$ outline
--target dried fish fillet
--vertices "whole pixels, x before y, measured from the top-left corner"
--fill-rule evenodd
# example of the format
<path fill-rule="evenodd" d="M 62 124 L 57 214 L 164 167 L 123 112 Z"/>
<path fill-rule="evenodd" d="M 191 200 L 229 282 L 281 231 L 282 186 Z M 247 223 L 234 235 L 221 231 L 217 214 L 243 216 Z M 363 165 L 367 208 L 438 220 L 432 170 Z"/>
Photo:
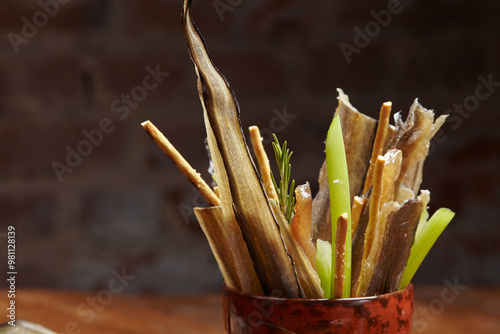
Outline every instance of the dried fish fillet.
<path fill-rule="evenodd" d="M 330 202 L 328 182 L 328 176 L 326 160 L 325 158 L 320 170 L 318 179 L 319 189 L 313 200 L 312 206 L 311 229 L 313 243 L 316 243 L 318 239 L 326 241 L 331 241 L 330 206 Z"/>
<path fill-rule="evenodd" d="M 377 124 L 376 120 L 359 112 L 351 104 L 347 95 L 341 89 L 337 89 L 339 93 L 339 104 L 336 112 L 340 117 L 347 161 L 349 178 L 350 200 L 352 202 L 355 195 L 359 195 L 362 189 L 365 176 L 368 169 Z"/>
<path fill-rule="evenodd" d="M 384 246 L 384 236 L 386 225 L 388 215 L 400 208 L 400 205 L 394 201 L 394 182 L 399 176 L 402 158 L 402 152 L 396 149 L 390 149 L 383 157 L 379 156 L 375 164 L 372 190 L 367 227 L 363 237 L 363 257 L 359 259 L 360 249 L 356 249 L 356 261 L 361 261 L 361 263 L 356 265 L 356 273 L 358 277 L 353 290 L 356 296 L 362 296 L 366 295 L 381 250 Z M 360 244 L 355 247 L 361 247 Z"/>
<path fill-rule="evenodd" d="M 380 209 L 384 203 L 381 203 L 383 188 L 383 174 L 386 160 L 383 156 L 378 156 L 374 169 L 372 191 L 369 206 L 369 213 L 368 224 L 364 235 L 363 256 L 361 262 L 359 276 L 355 281 L 352 291 L 354 292 L 354 296 L 364 296 L 370 278 L 373 273 L 373 263 L 378 255 L 378 251 L 381 242 L 380 238 L 380 231 L 383 227 L 382 224 L 386 222 L 380 220 Z"/>
<path fill-rule="evenodd" d="M 246 144 L 239 118 L 239 107 L 234 95 L 229 86 L 228 82 L 212 63 L 200 34 L 191 19 L 190 12 L 191 1 L 185 0 L 182 16 L 182 24 L 191 57 L 195 65 L 196 72 L 198 76 L 198 89 L 206 123 L 209 147 L 214 163 L 217 178 L 227 176 L 227 183 L 217 179 L 222 208 L 224 216 L 228 216 L 233 211 L 255 266 L 255 270 L 259 278 L 265 293 L 269 294 L 277 290 L 281 291 L 285 297 L 300 297 L 299 285 L 294 266 L 280 233 L 280 229 L 268 200 L 267 196 Z"/>
<path fill-rule="evenodd" d="M 315 271 L 316 269 L 316 248 L 311 239 L 311 222 L 312 200 L 311 190 L 309 183 L 297 186 L 295 190 L 296 202 L 294 210 L 295 212 L 291 222 L 291 226 L 295 239 L 303 249 Z"/>
<path fill-rule="evenodd" d="M 416 230 L 420 216 L 424 208 L 424 200 L 420 197 L 405 201 L 399 210 L 394 211 L 388 216 L 383 239 L 383 246 L 374 269 L 374 273 L 366 292 L 366 295 L 377 295 L 397 291 L 414 241 Z"/>
<path fill-rule="evenodd" d="M 403 159 L 400 176 L 396 182 L 396 197 L 400 197 L 399 192 L 405 192 L 407 188 L 412 191 L 415 196 L 418 192 L 422 181 L 423 164 L 429 150 L 429 142 L 445 121 L 447 116 L 443 114 L 434 122 L 434 112 L 423 107 L 416 99 L 410 108 L 409 114 L 406 121 L 403 123 L 399 114 L 395 115 L 396 125 L 396 131 L 392 142 L 389 148 L 395 148 L 403 151 Z"/>
<path fill-rule="evenodd" d="M 361 113 L 351 105 L 348 97 L 341 89 L 337 89 L 339 94 L 338 98 L 339 102 L 336 112 L 340 117 L 346 156 L 349 179 L 350 201 L 353 202 L 354 196 L 359 195 L 362 189 L 365 176 L 368 169 L 377 124 L 376 120 Z M 328 178 L 325 161 L 321 168 L 319 179 L 319 190 L 313 201 L 312 227 L 313 239 L 314 243 L 317 239 L 331 241 L 330 215 L 329 214 L 330 202 L 328 191 Z"/>
<path fill-rule="evenodd" d="M 204 208 L 195 208 L 194 211 L 198 221 L 204 233 L 208 240 L 225 282 L 229 287 L 255 295 L 263 295 L 263 291 L 259 280 L 253 266 L 252 260 L 242 236 L 241 231 L 236 221 L 229 221 L 225 220 L 220 207 L 208 207 Z"/>
<path fill-rule="evenodd" d="M 276 216 L 277 221 L 280 226 L 281 232 L 288 251 L 296 269 L 298 279 L 300 287 L 300 291 L 301 297 L 310 298 L 323 298 L 323 291 L 321 287 L 319 276 L 302 248 L 296 241 L 289 223 L 288 222 L 276 202 L 271 200 L 270 203 Z"/>

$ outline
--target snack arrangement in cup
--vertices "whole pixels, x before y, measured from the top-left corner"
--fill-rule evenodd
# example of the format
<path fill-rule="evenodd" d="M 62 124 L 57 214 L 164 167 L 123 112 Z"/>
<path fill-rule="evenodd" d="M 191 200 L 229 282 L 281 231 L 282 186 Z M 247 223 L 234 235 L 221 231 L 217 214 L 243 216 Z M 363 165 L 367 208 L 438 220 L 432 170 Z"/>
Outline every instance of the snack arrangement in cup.
<path fill-rule="evenodd" d="M 208 240 L 225 282 L 224 295 L 225 313 L 229 320 L 228 332 L 257 332 L 248 328 L 249 315 L 240 317 L 238 299 L 277 297 L 290 301 L 301 299 L 315 306 L 313 299 L 340 308 L 360 300 L 393 305 L 389 300 L 408 301 L 405 305 L 394 303 L 394 308 L 411 323 L 413 292 L 410 282 L 418 267 L 438 237 L 454 216 L 453 211 L 443 208 L 429 215 L 427 208 L 430 201 L 430 191 L 420 189 L 423 177 L 423 166 L 429 151 L 430 141 L 446 120 L 445 114 L 436 118 L 433 111 L 425 108 L 415 99 L 406 117 L 400 112 L 393 114 L 395 124 L 391 124 L 392 102 L 382 103 L 378 120 L 362 114 L 353 106 L 344 92 L 338 88 L 338 103 L 329 127 L 325 129 L 324 163 L 311 169 L 311 182 L 318 182 L 319 190 L 314 195 L 308 182 L 296 186 L 291 176 L 292 154 L 285 140 L 282 144 L 275 135 L 272 144 L 278 172 L 274 175 L 257 126 L 249 127 L 250 146 L 245 138 L 246 132 L 241 123 L 239 105 L 228 81 L 216 67 L 209 54 L 204 40 L 191 17 L 191 1 L 185 0 L 182 13 L 182 27 L 198 80 L 197 87 L 203 111 L 210 161 L 214 168 L 214 187 L 207 184 L 174 147 L 149 120 L 141 125 L 212 206 L 194 208 L 196 217 Z M 369 312 L 356 307 L 357 317 L 349 320 L 329 319 L 330 323 L 345 324 L 360 320 L 369 324 L 374 321 Z M 280 313 L 278 304 L 270 304 L 275 312 L 285 318 L 291 314 Z M 317 310 L 312 313 L 334 316 L 334 312 Z M 233 330 L 243 320 L 245 330 Z M 305 313 L 295 310 L 298 319 Z M 344 304 L 337 303 L 345 298 Z"/>

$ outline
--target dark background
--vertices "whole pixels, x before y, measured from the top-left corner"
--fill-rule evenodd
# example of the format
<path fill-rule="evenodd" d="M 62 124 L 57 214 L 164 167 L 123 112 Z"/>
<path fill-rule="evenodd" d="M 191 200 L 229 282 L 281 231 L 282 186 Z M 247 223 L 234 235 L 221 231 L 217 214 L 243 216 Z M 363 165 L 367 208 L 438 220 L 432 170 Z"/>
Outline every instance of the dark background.
<path fill-rule="evenodd" d="M 7 226 L 14 225 L 17 233 L 17 286 L 86 289 L 105 287 L 114 269 L 135 276 L 126 291 L 172 293 L 220 290 L 222 280 L 209 247 L 192 214 L 192 207 L 205 204 L 176 168 L 143 131 L 139 123 L 150 118 L 205 179 L 209 180 L 201 106 L 196 91 L 196 78 L 180 26 L 181 0 L 118 1 L 72 0 L 51 9 L 54 17 L 42 14 L 41 2 L 21 0 L 0 1 L 0 247 L 1 268 L 5 270 Z M 434 143 L 425 166 L 423 188 L 431 190 L 430 213 L 441 207 L 450 207 L 457 215 L 439 240 L 413 280 L 417 284 L 443 284 L 446 279 L 467 285 L 492 285 L 500 283 L 500 157 L 499 153 L 500 57 L 500 1 L 403 1 L 381 28 L 371 12 L 379 13 L 395 1 L 330 1 L 280 0 L 258 1 L 193 1 L 192 16 L 203 34 L 214 61 L 230 82 L 240 103 L 243 128 L 253 125 L 273 131 L 293 149 L 292 174 L 299 184 L 309 180 L 315 189 L 318 170 L 323 160 L 323 142 L 337 102 L 337 86 L 345 90 L 355 108 L 376 118 L 382 102 L 392 100 L 394 111 L 402 110 L 404 118 L 415 97 L 438 115 L 450 112 L 455 120 L 444 125 L 444 135 Z M 95 129 L 107 117 L 113 127 L 80 163 L 59 180 L 53 168 L 54 161 L 64 165 L 69 148 L 75 150 L 85 137 L 82 131 Z M 148 66 L 170 74 L 126 115 L 112 107 L 112 102 L 131 92 L 139 92 Z M 356 29 L 364 30 L 371 27 L 369 39 L 347 60 L 340 47 L 343 42 L 355 47 Z M 27 39 L 22 30 L 27 21 L 33 23 L 34 17 L 39 26 Z M 295 118 L 279 123 L 276 118 L 284 109 Z M 482 79 L 497 82 L 488 90 L 484 87 L 477 91 Z M 216 3 L 228 6 L 224 12 L 216 12 Z M 12 43 L 14 34 L 23 38 L 23 43 Z M 454 112 L 454 105 L 464 105 L 463 113 Z M 271 155 L 269 140 L 266 148 Z"/>

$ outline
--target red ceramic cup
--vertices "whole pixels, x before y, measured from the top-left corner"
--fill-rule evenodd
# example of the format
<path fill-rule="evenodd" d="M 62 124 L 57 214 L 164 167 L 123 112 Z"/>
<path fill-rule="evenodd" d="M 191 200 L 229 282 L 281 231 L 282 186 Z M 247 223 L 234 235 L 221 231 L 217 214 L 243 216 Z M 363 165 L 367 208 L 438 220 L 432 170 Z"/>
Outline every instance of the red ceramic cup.
<path fill-rule="evenodd" d="M 285 298 L 249 295 L 227 287 L 223 286 L 223 311 L 226 333 L 252 333 L 256 334 L 275 333 L 298 333 L 302 334 L 315 333 L 364 334 L 369 333 L 410 333 L 412 324 L 413 308 L 413 288 L 411 284 L 405 289 L 400 291 L 382 295 L 359 298 L 331 299 L 289 299 Z"/>

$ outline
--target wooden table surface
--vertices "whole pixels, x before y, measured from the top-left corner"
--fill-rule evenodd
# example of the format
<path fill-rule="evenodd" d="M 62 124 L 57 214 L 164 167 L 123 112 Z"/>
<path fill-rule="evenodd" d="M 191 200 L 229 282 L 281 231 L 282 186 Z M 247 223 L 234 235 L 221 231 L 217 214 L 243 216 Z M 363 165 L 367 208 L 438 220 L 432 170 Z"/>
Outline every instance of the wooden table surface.
<path fill-rule="evenodd" d="M 118 333 L 122 334 L 131 333 L 208 334 L 223 333 L 221 298 L 219 294 L 171 296 L 131 295 L 93 292 L 85 293 L 69 291 L 39 290 L 24 289 L 16 291 L 16 320 L 26 320 L 41 324 L 59 333 L 76 334 Z M 413 333 L 435 334 L 448 333 L 500 333 L 500 288 L 492 288 L 456 287 L 443 285 L 439 287 L 415 287 L 416 300 Z M 6 289 L 0 291 L 0 307 L 5 313 L 9 301 Z M 3 316 L 2 322 L 9 320 Z"/>

